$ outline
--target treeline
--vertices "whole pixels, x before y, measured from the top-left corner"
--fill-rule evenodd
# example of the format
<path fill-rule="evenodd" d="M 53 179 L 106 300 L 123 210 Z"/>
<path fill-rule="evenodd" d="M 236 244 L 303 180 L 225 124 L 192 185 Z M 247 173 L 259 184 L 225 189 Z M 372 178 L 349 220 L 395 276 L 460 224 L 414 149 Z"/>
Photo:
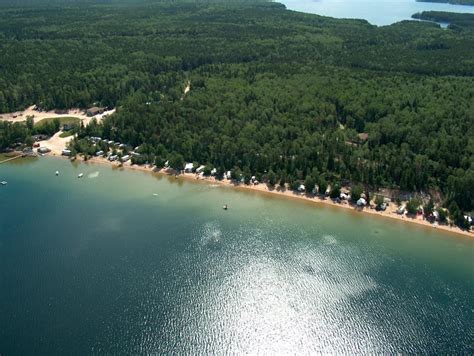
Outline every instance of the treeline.
<path fill-rule="evenodd" d="M 433 11 L 426 11 L 412 15 L 413 18 L 441 23 L 449 23 L 448 28 L 452 30 L 465 31 L 469 31 L 474 32 L 474 14 L 466 14 L 445 12 Z"/>
<path fill-rule="evenodd" d="M 441 3 L 445 3 L 463 5 L 474 5 L 474 0 L 417 0 L 415 1 L 422 2 Z"/>
<path fill-rule="evenodd" d="M 46 109 L 95 106 L 118 106 L 117 113 L 100 124 L 92 124 L 79 133 L 80 137 L 97 136 L 141 147 L 146 156 L 158 163 L 168 160 L 198 162 L 224 170 L 240 171 L 245 176 L 274 174 L 276 180 L 294 185 L 307 179 L 325 183 L 361 183 L 369 187 L 393 187 L 411 191 L 436 189 L 465 212 L 474 209 L 474 141 L 473 76 L 474 37 L 471 31 L 442 30 L 435 24 L 411 21 L 380 28 L 358 20 L 339 20 L 288 11 L 275 3 L 145 3 L 140 4 L 102 5 L 73 7 L 6 9 L 0 11 L 0 61 L 0 111 L 11 111 L 34 103 Z M 189 80 L 192 88 L 186 96 L 182 91 Z"/>

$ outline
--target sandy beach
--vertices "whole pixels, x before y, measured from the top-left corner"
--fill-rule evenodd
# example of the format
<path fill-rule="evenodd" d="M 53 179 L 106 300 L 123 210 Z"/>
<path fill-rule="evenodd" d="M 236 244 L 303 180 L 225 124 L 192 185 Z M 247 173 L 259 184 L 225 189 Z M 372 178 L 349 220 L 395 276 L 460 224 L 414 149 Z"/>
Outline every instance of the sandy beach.
<path fill-rule="evenodd" d="M 267 185 L 262 183 L 251 185 L 239 184 L 229 180 L 218 180 L 213 177 L 205 177 L 192 173 L 182 173 L 175 178 L 182 179 L 206 182 L 212 184 L 217 184 L 226 186 L 230 186 L 236 189 L 250 190 L 264 194 L 270 194 L 288 198 L 302 200 L 317 204 L 324 204 L 330 206 L 351 210 L 357 213 L 369 214 L 375 216 L 388 218 L 409 223 L 413 223 L 424 226 L 431 229 L 435 229 L 470 237 L 474 237 L 474 232 L 462 230 L 455 226 L 443 225 L 436 223 L 433 224 L 426 220 L 420 215 L 413 218 L 397 214 L 397 205 L 391 202 L 385 211 L 379 211 L 366 207 L 362 209 L 357 208 L 346 201 L 337 203 L 328 198 L 324 199 L 318 196 L 314 196 L 303 193 L 294 192 L 288 189 L 282 190 L 278 187 L 271 189 Z M 111 162 L 103 157 L 93 157 L 86 161 L 89 163 L 108 165 L 112 167 L 122 167 L 125 169 L 137 170 L 161 175 L 174 176 L 173 172 L 164 169 L 158 170 L 154 166 L 137 165 L 133 165 L 129 162 L 121 164 L 117 162 Z M 45 141 L 41 141 L 40 145 L 51 149 L 50 156 L 68 159 L 60 154 L 65 147 L 67 142 L 72 139 L 72 136 L 64 138 L 59 137 L 60 131 L 50 139 Z"/>
<path fill-rule="evenodd" d="M 54 111 L 40 111 L 36 110 L 36 106 L 31 106 L 23 111 L 19 111 L 17 112 L 0 114 L 0 120 L 8 121 L 13 122 L 20 122 L 25 121 L 28 116 L 33 116 L 35 123 L 37 123 L 45 119 L 51 118 L 74 117 L 80 119 L 86 125 L 94 118 L 100 121 L 104 116 L 112 114 L 115 112 L 115 109 L 103 112 L 102 114 L 96 115 L 92 117 L 88 116 L 84 110 L 76 109 L 72 109 L 68 110 L 64 113 L 59 114 Z"/>

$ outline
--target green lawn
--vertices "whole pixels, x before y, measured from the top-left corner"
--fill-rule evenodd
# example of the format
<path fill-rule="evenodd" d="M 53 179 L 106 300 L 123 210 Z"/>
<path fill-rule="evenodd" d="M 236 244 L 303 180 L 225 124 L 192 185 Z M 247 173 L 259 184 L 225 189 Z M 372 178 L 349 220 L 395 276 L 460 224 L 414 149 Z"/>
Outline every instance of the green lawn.
<path fill-rule="evenodd" d="M 61 133 L 59 136 L 59 137 L 63 138 L 68 137 L 74 134 L 75 133 L 74 131 L 76 130 L 69 130 L 71 131 L 66 131 Z"/>
<path fill-rule="evenodd" d="M 79 118 L 73 117 L 60 117 L 59 119 L 61 127 L 66 124 L 77 124 L 79 125 L 81 120 Z M 49 123 L 53 122 L 56 118 L 52 117 L 50 118 L 46 118 L 34 124 L 38 127 L 40 127 Z"/>

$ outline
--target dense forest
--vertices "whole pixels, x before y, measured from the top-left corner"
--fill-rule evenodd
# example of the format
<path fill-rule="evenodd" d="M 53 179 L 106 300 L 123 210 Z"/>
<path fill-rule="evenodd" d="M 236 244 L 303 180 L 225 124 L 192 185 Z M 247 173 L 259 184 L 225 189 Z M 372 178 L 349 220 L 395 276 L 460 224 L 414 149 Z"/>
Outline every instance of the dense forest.
<path fill-rule="evenodd" d="M 384 27 L 373 26 L 362 20 L 340 20 L 286 10 L 281 4 L 261 2 L 210 2 L 104 1 L 98 4 L 63 0 L 40 5 L 0 7 L 0 112 L 14 111 L 35 104 L 44 109 L 85 108 L 94 105 L 117 108 L 117 112 L 101 123 L 94 123 L 81 130 L 76 145 L 80 148 L 80 137 L 97 136 L 141 147 L 141 153 L 158 164 L 172 158 L 177 162 L 198 162 L 224 170 L 239 170 L 244 176 L 255 175 L 292 184 L 309 179 L 319 183 L 362 183 L 371 188 L 391 187 L 409 191 L 442 191 L 446 203 L 467 211 L 474 209 L 474 38 L 471 21 L 462 21 L 453 29 L 442 29 L 435 23 L 407 21 Z M 27 129 L 4 123 L 0 128 L 0 146 L 5 147 L 13 136 L 28 135 Z M 182 91 L 189 81 L 192 87 L 185 96 Z"/>

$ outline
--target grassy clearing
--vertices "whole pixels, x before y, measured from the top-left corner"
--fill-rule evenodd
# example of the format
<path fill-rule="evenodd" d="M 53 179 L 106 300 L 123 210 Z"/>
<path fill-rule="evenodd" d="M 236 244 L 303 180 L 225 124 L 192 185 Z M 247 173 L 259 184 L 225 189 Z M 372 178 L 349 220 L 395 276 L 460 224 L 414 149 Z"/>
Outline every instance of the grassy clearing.
<path fill-rule="evenodd" d="M 75 132 L 72 130 L 68 131 L 66 131 L 61 133 L 59 136 L 59 137 L 64 138 L 74 135 Z"/>
<path fill-rule="evenodd" d="M 42 120 L 37 123 L 35 123 L 35 126 L 40 127 L 47 124 L 54 122 L 55 119 L 58 119 L 60 123 L 61 127 L 62 126 L 66 124 L 75 124 L 79 125 L 81 121 L 79 118 L 73 117 L 63 117 L 55 118 L 57 117 L 52 117 L 50 118 L 46 118 Z"/>

